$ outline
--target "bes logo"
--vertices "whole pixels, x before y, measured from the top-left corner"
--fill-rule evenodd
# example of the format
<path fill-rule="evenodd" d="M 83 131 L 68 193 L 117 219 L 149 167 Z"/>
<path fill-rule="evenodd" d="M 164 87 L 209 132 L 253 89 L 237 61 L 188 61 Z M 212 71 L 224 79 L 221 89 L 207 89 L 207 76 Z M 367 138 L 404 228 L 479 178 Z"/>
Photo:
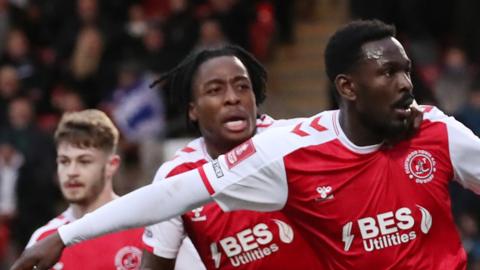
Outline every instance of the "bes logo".
<path fill-rule="evenodd" d="M 250 228 L 248 228 L 237 233 L 233 236 L 226 237 L 217 242 L 210 243 L 210 248 L 215 267 L 218 269 L 221 265 L 222 251 L 233 266 L 238 267 L 263 258 L 277 252 L 280 248 L 278 244 L 274 242 L 274 235 L 266 223 L 260 223 Z M 292 243 L 294 236 L 294 232 L 290 225 L 278 219 L 272 219 L 278 228 L 278 232 L 280 241 L 286 244 Z"/>
<path fill-rule="evenodd" d="M 406 173 L 410 179 L 415 179 L 416 183 L 422 184 L 430 182 L 433 178 L 436 170 L 436 162 L 434 157 L 428 152 L 424 150 L 417 150 L 410 153 L 407 157 L 404 163 L 404 169 Z"/>
<path fill-rule="evenodd" d="M 412 215 L 412 210 L 406 207 L 402 207 L 394 212 L 392 211 L 381 213 L 374 217 L 367 217 L 357 220 L 356 224 L 358 227 L 363 244 L 364 249 L 368 252 L 370 252 L 410 242 L 416 239 L 417 235 L 414 229 L 415 221 Z M 353 241 L 356 236 L 351 232 L 355 223 L 351 221 L 343 226 L 342 231 L 342 242 L 344 242 L 344 251 L 349 251 Z M 432 225 L 432 218 L 430 212 L 422 206 L 416 205 L 422 216 L 420 227 L 420 232 L 427 235 Z"/>

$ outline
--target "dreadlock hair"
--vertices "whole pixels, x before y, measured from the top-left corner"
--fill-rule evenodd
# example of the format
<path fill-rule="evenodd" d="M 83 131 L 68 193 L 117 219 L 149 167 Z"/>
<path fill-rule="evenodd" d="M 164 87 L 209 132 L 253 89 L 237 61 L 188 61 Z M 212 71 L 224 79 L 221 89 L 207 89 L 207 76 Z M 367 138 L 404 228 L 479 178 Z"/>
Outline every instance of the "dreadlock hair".
<path fill-rule="evenodd" d="M 378 20 L 356 20 L 347 24 L 335 32 L 328 42 L 325 51 L 325 64 L 327 76 L 333 85 L 338 74 L 344 74 L 352 70 L 361 58 L 362 56 L 362 47 L 365 43 L 378 40 L 389 37 L 393 37 L 396 35 L 396 31 L 395 27 Z M 335 98 L 339 101 L 339 95 L 335 88 L 333 87 Z"/>
<path fill-rule="evenodd" d="M 172 105 L 176 107 L 180 106 L 181 112 L 185 114 L 187 125 L 194 128 L 198 131 L 198 126 L 190 121 L 188 114 L 189 104 L 192 100 L 192 82 L 200 65 L 213 58 L 224 56 L 235 56 L 241 61 L 246 68 L 252 84 L 252 88 L 256 99 L 256 106 L 262 104 L 266 97 L 266 93 L 267 72 L 261 63 L 251 54 L 242 48 L 236 45 L 227 44 L 219 47 L 209 48 L 201 48 L 193 51 L 188 55 L 175 67 L 169 71 L 161 75 L 160 78 L 153 82 L 150 87 L 161 85 L 161 91 L 165 91 L 165 95 L 169 97 L 168 102 Z"/>

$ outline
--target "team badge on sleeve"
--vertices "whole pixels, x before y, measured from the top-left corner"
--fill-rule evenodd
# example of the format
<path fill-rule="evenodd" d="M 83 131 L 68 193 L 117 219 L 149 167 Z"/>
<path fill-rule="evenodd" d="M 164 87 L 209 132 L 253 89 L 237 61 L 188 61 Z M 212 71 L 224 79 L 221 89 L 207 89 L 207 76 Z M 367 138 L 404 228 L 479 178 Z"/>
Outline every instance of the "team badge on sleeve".
<path fill-rule="evenodd" d="M 247 141 L 236 147 L 225 155 L 226 162 L 230 170 L 232 168 L 256 152 L 256 150 L 251 139 Z"/>
<path fill-rule="evenodd" d="M 434 157 L 428 152 L 424 150 L 415 150 L 408 155 L 405 161 L 404 166 L 405 172 L 410 179 L 414 179 L 416 183 L 422 184 L 430 182 L 433 178 L 434 174 L 436 170 L 436 162 Z"/>

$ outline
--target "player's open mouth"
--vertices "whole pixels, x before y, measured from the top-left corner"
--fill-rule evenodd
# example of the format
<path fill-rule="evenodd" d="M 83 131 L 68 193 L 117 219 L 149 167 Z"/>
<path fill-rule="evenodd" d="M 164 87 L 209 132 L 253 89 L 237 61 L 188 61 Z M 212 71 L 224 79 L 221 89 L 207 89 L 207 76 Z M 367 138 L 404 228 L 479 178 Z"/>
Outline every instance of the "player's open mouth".
<path fill-rule="evenodd" d="M 229 131 L 235 132 L 238 132 L 242 131 L 246 129 L 248 124 L 246 120 L 244 119 L 231 119 L 233 120 L 229 120 L 223 124 Z"/>
<path fill-rule="evenodd" d="M 64 187 L 69 188 L 79 188 L 85 186 L 81 183 L 77 182 L 68 182 L 64 184 Z"/>
<path fill-rule="evenodd" d="M 401 117 L 399 118 L 406 118 L 410 115 L 411 111 L 411 107 L 413 103 L 414 100 L 413 97 L 409 96 L 410 97 L 404 98 L 398 102 L 393 106 L 395 113 Z"/>

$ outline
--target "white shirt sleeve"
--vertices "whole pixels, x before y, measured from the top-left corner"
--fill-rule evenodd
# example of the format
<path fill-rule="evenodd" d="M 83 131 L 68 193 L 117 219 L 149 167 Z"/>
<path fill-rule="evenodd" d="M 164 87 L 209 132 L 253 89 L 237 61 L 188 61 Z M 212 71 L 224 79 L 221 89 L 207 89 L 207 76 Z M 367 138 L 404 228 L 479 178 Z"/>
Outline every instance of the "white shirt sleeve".
<path fill-rule="evenodd" d="M 288 188 L 283 156 L 306 143 L 319 142 L 315 136 L 308 136 L 301 140 L 291 132 L 291 127 L 280 128 L 270 129 L 235 148 L 225 155 L 220 156 L 217 160 L 206 164 L 198 169 L 174 176 L 167 181 L 158 181 L 148 186 L 143 187 L 105 205 L 74 222 L 59 228 L 59 234 L 65 244 L 69 245 L 108 233 L 130 228 L 154 224 L 166 220 L 207 203 L 214 199 L 223 210 L 245 209 L 261 211 L 271 211 L 281 209 L 286 202 L 288 194 Z"/>
<path fill-rule="evenodd" d="M 433 107 L 424 117 L 430 118 L 434 121 L 440 121 L 446 124 L 448 135 L 448 149 L 454 173 L 454 180 L 459 182 L 463 186 L 480 195 L 480 139 L 469 129 L 452 117 L 449 117 L 437 108 Z"/>
<path fill-rule="evenodd" d="M 188 269 L 194 269 L 199 270 L 205 268 L 193 244 L 186 234 L 181 216 L 178 216 L 167 221 L 146 227 L 143 237 L 144 244 L 151 247 L 153 254 L 160 257 L 171 259 L 176 259 L 175 270 Z M 202 153 L 200 139 L 196 139 L 187 145 L 191 149 L 195 150 L 192 152 L 182 152 L 182 150 L 178 150 L 174 159 L 166 162 L 160 166 L 155 175 L 153 182 L 164 181 L 170 181 L 165 179 L 176 169 L 182 167 L 186 163 L 197 162 L 204 159 L 200 153 Z"/>
<path fill-rule="evenodd" d="M 449 144 L 449 150 L 454 172 L 454 180 L 458 181 L 463 186 L 480 195 L 480 139 L 469 129 L 452 117 L 449 117 L 447 121 Z"/>
<path fill-rule="evenodd" d="M 207 187 L 215 200 L 224 211 L 229 211 L 243 209 L 259 211 L 272 211 L 281 209 L 286 202 L 288 194 L 288 187 L 285 168 L 283 161 L 283 157 L 292 147 L 287 137 L 280 146 L 274 142 L 279 140 L 275 137 L 279 134 L 286 134 L 278 131 L 282 128 L 268 130 L 238 146 L 226 154 L 219 156 L 217 160 L 203 166 L 203 174 L 201 174 Z"/>
<path fill-rule="evenodd" d="M 145 244 L 153 249 L 153 254 L 157 256 L 170 259 L 174 259 L 177 255 L 183 241 L 186 237 L 186 235 L 181 217 L 177 217 L 167 221 L 159 223 L 146 227 L 144 234 L 142 239 Z"/>
<path fill-rule="evenodd" d="M 176 257 L 175 270 L 203 270 L 205 267 L 198 253 L 190 239 L 187 236 L 184 230 L 183 223 L 181 217 L 177 217 L 164 222 L 159 223 L 146 227 L 142 238 L 145 245 L 150 246 L 153 250 L 153 254 L 162 258 L 175 259 Z"/>
<path fill-rule="evenodd" d="M 201 259 L 190 238 L 186 237 L 183 241 L 178 253 L 177 258 L 175 264 L 175 270 L 205 270 L 206 268 Z"/>

